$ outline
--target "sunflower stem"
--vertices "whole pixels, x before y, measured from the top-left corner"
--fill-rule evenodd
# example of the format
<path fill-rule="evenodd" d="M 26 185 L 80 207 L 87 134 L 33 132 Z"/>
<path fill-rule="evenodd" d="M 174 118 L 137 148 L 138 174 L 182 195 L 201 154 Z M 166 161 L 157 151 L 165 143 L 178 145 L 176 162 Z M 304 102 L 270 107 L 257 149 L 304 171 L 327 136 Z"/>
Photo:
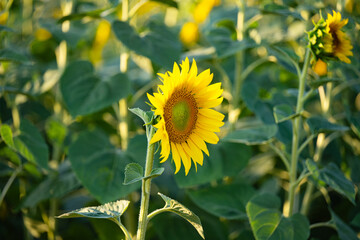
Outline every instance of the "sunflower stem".
<path fill-rule="evenodd" d="M 144 240 L 147 226 L 147 220 L 149 201 L 150 197 L 151 183 L 151 178 L 147 178 L 151 173 L 153 166 L 154 156 L 155 144 L 150 144 L 150 141 L 155 132 L 155 128 L 151 126 L 150 125 L 149 133 L 147 137 L 148 143 L 146 158 L 144 180 L 143 178 L 142 182 L 141 201 L 137 233 L 137 240 Z"/>
<path fill-rule="evenodd" d="M 295 194 L 297 186 L 296 181 L 297 183 L 297 168 L 299 153 L 298 149 L 299 145 L 299 140 L 301 128 L 301 114 L 300 114 L 303 110 L 304 100 L 303 102 L 305 87 L 306 77 L 310 61 L 310 49 L 308 48 L 306 52 L 303 69 L 299 81 L 299 87 L 297 100 L 296 113 L 298 115 L 293 121 L 293 132 L 292 147 L 290 167 L 290 184 L 289 195 L 288 200 L 289 206 L 287 210 L 288 215 L 290 216 L 297 211 L 294 207 Z"/>

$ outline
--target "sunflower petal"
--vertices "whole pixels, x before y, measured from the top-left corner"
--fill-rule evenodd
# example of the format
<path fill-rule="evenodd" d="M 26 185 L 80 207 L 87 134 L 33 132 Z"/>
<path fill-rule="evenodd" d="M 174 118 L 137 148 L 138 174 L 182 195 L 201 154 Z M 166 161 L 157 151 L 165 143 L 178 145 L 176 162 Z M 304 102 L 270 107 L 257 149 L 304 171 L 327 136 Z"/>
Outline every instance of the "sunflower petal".
<path fill-rule="evenodd" d="M 181 166 L 181 159 L 178 151 L 175 145 L 175 143 L 171 142 L 171 146 L 172 156 L 175 164 L 176 170 L 175 169 L 175 174 L 180 170 Z"/>

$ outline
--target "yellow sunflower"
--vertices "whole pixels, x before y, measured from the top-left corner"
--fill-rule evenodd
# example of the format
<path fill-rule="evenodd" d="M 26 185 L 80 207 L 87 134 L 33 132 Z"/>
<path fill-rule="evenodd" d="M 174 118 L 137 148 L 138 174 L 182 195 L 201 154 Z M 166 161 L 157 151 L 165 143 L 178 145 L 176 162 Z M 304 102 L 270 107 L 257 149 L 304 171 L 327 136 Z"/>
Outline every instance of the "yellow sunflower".
<path fill-rule="evenodd" d="M 193 162 L 197 170 L 197 164 L 203 165 L 203 151 L 209 156 L 209 152 L 205 142 L 215 144 L 220 140 L 214 132 L 219 132 L 220 128 L 223 124 L 224 115 L 212 109 L 221 104 L 223 99 L 222 95 L 221 83 L 210 84 L 213 78 L 213 74 L 207 69 L 199 74 L 195 60 L 194 59 L 190 68 L 188 57 L 181 63 L 181 72 L 178 65 L 174 62 L 173 72 L 168 72 L 164 74 L 158 74 L 162 79 L 163 85 L 158 85 L 158 92 L 152 95 L 148 94 L 149 99 L 154 108 L 154 114 L 161 117 L 158 123 L 154 127 L 158 129 L 150 141 L 150 145 L 161 140 L 161 162 L 165 162 L 168 158 L 171 152 L 176 167 L 175 174 L 181 169 L 181 161 L 184 166 L 186 175 L 187 175 Z"/>
<path fill-rule="evenodd" d="M 348 19 L 341 20 L 341 13 L 333 11 L 333 15 L 328 14 L 326 22 L 326 31 L 327 33 L 324 38 L 324 48 L 325 52 L 333 55 L 342 61 L 346 63 L 351 63 L 350 59 L 346 56 L 354 56 L 351 50 L 353 47 L 348 37 L 341 29 L 348 23 Z"/>

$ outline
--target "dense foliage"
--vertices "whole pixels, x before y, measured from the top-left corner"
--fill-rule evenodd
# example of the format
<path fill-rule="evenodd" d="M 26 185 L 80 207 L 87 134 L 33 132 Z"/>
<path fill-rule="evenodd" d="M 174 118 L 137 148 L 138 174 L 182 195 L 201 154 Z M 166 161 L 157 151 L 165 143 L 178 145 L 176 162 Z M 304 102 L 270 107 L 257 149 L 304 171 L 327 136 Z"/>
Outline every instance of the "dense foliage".
<path fill-rule="evenodd" d="M 188 0 L 184 1 L 162 0 L 100 0 L 17 1 L 0 0 L 0 239 L 125 239 L 121 229 L 125 226 L 132 236 L 136 234 L 140 200 L 140 190 L 147 149 L 146 131 L 154 119 L 146 93 L 157 92 L 160 81 L 157 74 L 173 70 L 174 62 L 180 63 L 187 57 L 196 60 L 199 72 L 209 69 L 214 75 L 213 83 L 222 83 L 224 101 L 215 109 L 225 115 L 224 124 L 219 134 L 219 144 L 207 144 L 210 156 L 204 156 L 203 166 L 192 167 L 186 176 L 183 170 L 175 174 L 175 166 L 172 159 L 160 164 L 160 144 L 156 144 L 149 212 L 159 209 L 167 213 L 152 218 L 148 225 L 146 239 L 202 239 L 202 235 L 208 240 L 284 239 L 288 240 L 323 239 L 360 239 L 360 200 L 358 190 L 360 182 L 360 8 L 358 0 L 282 0 L 278 1 L 266 0 Z M 350 62 L 338 52 L 323 52 L 315 34 L 329 34 L 324 21 L 334 10 L 349 22 L 341 29 L 348 36 L 347 49 Z M 81 216 L 92 218 L 68 218 Z M 65 219 L 55 218 L 62 214 Z"/>

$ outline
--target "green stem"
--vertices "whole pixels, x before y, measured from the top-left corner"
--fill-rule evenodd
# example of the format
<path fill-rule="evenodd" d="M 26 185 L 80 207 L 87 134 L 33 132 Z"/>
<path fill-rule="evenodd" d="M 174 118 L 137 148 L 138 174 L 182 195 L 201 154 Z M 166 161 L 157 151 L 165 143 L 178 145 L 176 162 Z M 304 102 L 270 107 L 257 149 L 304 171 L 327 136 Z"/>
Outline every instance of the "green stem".
<path fill-rule="evenodd" d="M 150 127 L 148 137 L 148 145 L 146 158 L 145 169 L 145 176 L 144 174 L 145 179 L 142 180 L 141 203 L 138 223 L 137 236 L 136 240 L 144 240 L 146 231 L 148 210 L 150 196 L 151 182 L 151 178 L 147 178 L 151 173 L 153 166 L 154 156 L 155 144 L 150 144 L 150 141 L 155 132 L 155 128 L 151 126 Z"/>
<path fill-rule="evenodd" d="M 5 185 L 1 193 L 0 200 L 0 207 L 10 187 L 18 174 L 21 172 L 22 168 L 20 165 L 15 171 L 14 169 L 14 171 Z"/>
<path fill-rule="evenodd" d="M 132 240 L 130 233 L 129 233 L 123 224 L 122 224 L 120 219 L 119 218 L 116 222 L 114 219 L 114 222 L 118 225 L 125 235 L 126 240 Z"/>
<path fill-rule="evenodd" d="M 293 120 L 293 132 L 292 147 L 290 167 L 290 185 L 288 203 L 289 201 L 288 215 L 291 216 L 294 211 L 294 205 L 296 186 L 295 184 L 297 180 L 297 172 L 298 156 L 299 156 L 298 152 L 301 122 L 301 117 L 300 113 L 302 112 L 303 108 L 304 101 L 303 101 L 307 71 L 309 66 L 310 60 L 310 49 L 307 49 L 301 76 L 299 80 L 299 86 L 297 102 L 296 110 L 296 114 L 300 114 Z"/>
<path fill-rule="evenodd" d="M 319 222 L 321 223 L 317 223 L 310 225 L 310 229 L 313 229 L 319 227 L 327 227 L 332 228 L 336 230 L 336 225 L 330 222 Z"/>

